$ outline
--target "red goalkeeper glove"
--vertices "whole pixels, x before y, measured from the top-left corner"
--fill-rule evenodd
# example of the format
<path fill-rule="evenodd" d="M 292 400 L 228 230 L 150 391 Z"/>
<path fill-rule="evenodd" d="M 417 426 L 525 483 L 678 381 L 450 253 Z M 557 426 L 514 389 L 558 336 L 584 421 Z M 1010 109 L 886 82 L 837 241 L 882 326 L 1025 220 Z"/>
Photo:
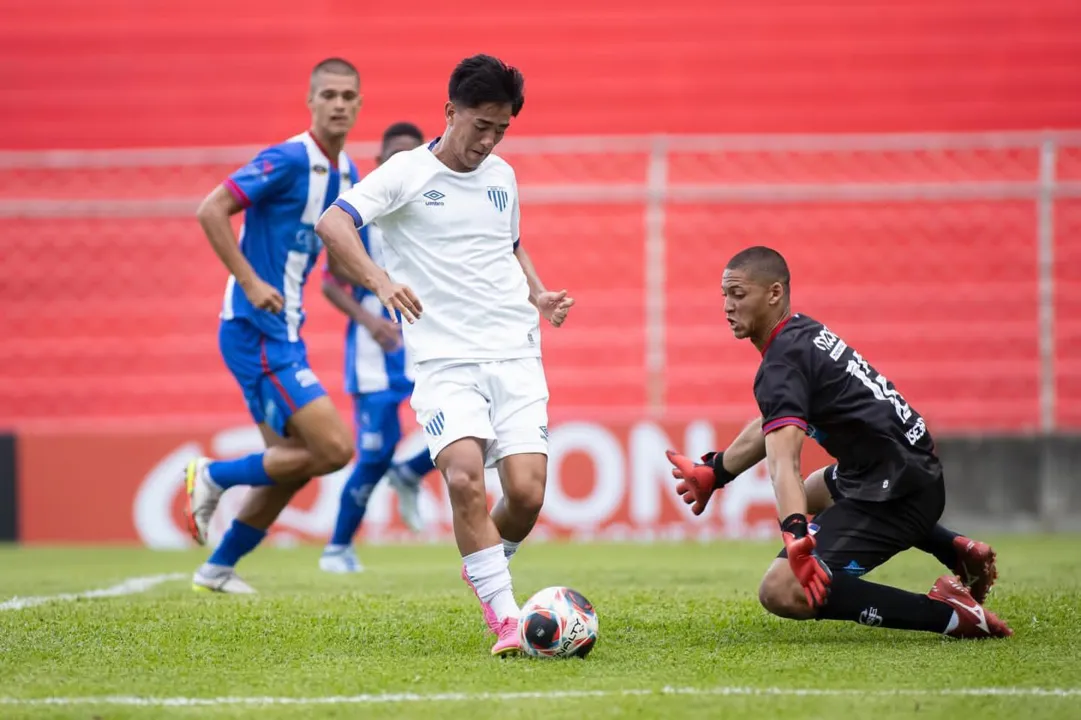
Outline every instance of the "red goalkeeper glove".
<path fill-rule="evenodd" d="M 723 453 L 708 453 L 702 457 L 702 463 L 695 463 L 685 456 L 669 449 L 665 455 L 674 466 L 671 474 L 680 481 L 676 486 L 676 490 L 681 496 L 686 504 L 692 505 L 692 512 L 696 515 L 702 514 L 713 493 L 737 477 L 723 468 Z"/>
<path fill-rule="evenodd" d="M 824 605 L 827 599 L 832 578 L 831 572 L 815 551 L 815 537 L 808 533 L 808 523 L 805 516 L 799 513 L 788 516 L 781 524 L 782 534 L 789 563 L 804 592 L 809 605 L 816 609 Z"/>

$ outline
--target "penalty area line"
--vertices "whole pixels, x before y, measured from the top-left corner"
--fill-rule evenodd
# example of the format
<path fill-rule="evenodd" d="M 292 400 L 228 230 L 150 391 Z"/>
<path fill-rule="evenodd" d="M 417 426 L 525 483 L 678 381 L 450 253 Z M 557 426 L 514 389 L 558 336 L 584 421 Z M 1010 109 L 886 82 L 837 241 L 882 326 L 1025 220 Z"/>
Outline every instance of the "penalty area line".
<path fill-rule="evenodd" d="M 846 689 L 725 687 L 703 688 L 667 687 L 644 689 L 485 693 L 391 693 L 317 697 L 274 697 L 270 696 L 201 698 L 191 697 L 155 697 L 121 696 L 24 698 L 0 697 L 0 706 L 72 706 L 101 705 L 147 707 L 285 706 L 322 705 L 366 705 L 408 703 L 433 703 L 485 701 L 556 700 L 597 698 L 687 696 L 830 697 L 993 697 L 1068 698 L 1081 697 L 1081 688 L 1036 688 L 1014 687 L 955 688 Z"/>
<path fill-rule="evenodd" d="M 130 578 L 110 587 L 75 593 L 65 593 L 41 596 L 15 597 L 0 604 L 0 611 L 10 611 L 19 610 L 55 602 L 68 602 L 89 599 L 126 596 L 143 593 L 162 583 L 182 579 L 188 576 L 180 573 L 173 573 Z"/>

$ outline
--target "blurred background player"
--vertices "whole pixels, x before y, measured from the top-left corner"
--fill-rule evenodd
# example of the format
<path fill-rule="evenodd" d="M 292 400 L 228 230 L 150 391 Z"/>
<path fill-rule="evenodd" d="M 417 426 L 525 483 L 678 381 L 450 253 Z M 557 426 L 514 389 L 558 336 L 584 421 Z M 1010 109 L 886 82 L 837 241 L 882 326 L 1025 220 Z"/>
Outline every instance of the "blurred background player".
<path fill-rule="evenodd" d="M 924 419 L 909 405 L 886 377 L 878 373 L 858 352 L 821 323 L 791 311 L 789 267 L 782 256 L 770 248 L 752 247 L 738 253 L 727 264 L 722 281 L 725 315 L 736 339 L 750 339 L 763 357 L 754 382 L 754 393 L 762 415 L 761 423 L 753 422 L 727 452 L 714 454 L 701 466 L 669 450 L 680 492 L 699 514 L 715 488 L 765 455 L 775 494 L 785 547 L 765 575 L 758 591 L 761 604 L 781 618 L 847 620 L 870 626 L 934 632 L 960 638 L 999 638 L 1013 635 L 1007 625 L 981 606 L 962 582 L 951 574 L 940 577 L 926 596 L 863 580 L 861 576 L 909 548 L 926 545 L 933 551 L 954 556 L 972 551 L 975 544 L 937 526 L 945 505 L 945 477 Z M 800 452 L 805 434 L 816 438 L 838 462 L 815 473 L 806 485 L 800 475 Z M 817 511 L 812 525 L 805 516 Z"/>
<path fill-rule="evenodd" d="M 293 496 L 309 479 L 342 469 L 354 455 L 349 430 L 310 367 L 300 331 L 304 321 L 303 288 L 322 248 L 313 228 L 321 213 L 358 177 L 356 166 L 343 151 L 347 136 L 355 123 L 361 102 L 359 74 L 353 64 L 335 57 L 318 62 L 311 74 L 307 104 L 311 114 L 311 129 L 282 143 L 267 148 L 211 192 L 198 209 L 199 220 L 215 252 L 229 271 L 219 330 L 219 345 L 225 363 L 236 379 L 267 446 L 266 451 L 233 460 L 195 459 L 186 469 L 188 531 L 199 544 L 206 544 L 209 523 L 224 491 L 235 486 L 251 486 L 241 510 L 210 559 L 193 574 L 194 588 L 231 593 L 249 593 L 255 591 L 235 574 L 235 563 L 261 542 L 271 524 Z M 230 216 L 245 211 L 239 244 L 230 224 Z"/>
<path fill-rule="evenodd" d="M 573 304 L 566 291 L 547 292 L 520 240 L 518 187 L 512 167 L 492 152 L 524 105 L 522 73 L 491 56 L 479 55 L 461 61 L 451 75 L 445 112 L 447 126 L 443 136 L 410 152 L 399 153 L 362 180 L 324 213 L 316 228 L 342 276 L 373 291 L 382 304 L 405 317 L 404 340 L 418 368 L 411 404 L 426 434 L 430 451 L 447 484 L 456 541 L 464 562 L 463 575 L 478 596 L 489 629 L 497 635 L 493 656 L 517 652 L 517 607 L 507 560 L 534 526 L 543 503 L 547 469 L 547 385 L 540 356 L 540 317 L 559 327 Z M 383 230 L 387 254 L 386 271 L 375 264 L 358 241 L 357 228 L 374 222 Z M 484 478 L 485 465 L 498 467 L 504 495 L 489 514 Z"/>
<path fill-rule="evenodd" d="M 327 572 L 349 573 L 363 570 L 351 543 L 364 517 L 370 495 L 379 481 L 385 477 L 398 494 L 400 515 L 407 526 L 417 533 L 422 529 L 418 500 L 421 479 L 435 467 L 427 447 L 405 462 L 393 463 L 395 450 L 402 437 L 399 412 L 400 405 L 413 391 L 413 366 L 402 340 L 401 327 L 371 291 L 360 285 L 350 285 L 334 275 L 328 264 L 323 283 L 323 293 L 328 300 L 347 317 L 345 364 L 345 388 L 353 397 L 356 436 L 357 462 L 343 489 L 333 534 L 320 559 L 320 567 Z M 401 121 L 388 127 L 383 134 L 381 150 L 376 160 L 377 167 L 398 152 L 413 150 L 424 142 L 418 126 Z M 370 224 L 361 229 L 360 236 L 366 250 L 377 264 L 385 266 L 382 231 Z"/>

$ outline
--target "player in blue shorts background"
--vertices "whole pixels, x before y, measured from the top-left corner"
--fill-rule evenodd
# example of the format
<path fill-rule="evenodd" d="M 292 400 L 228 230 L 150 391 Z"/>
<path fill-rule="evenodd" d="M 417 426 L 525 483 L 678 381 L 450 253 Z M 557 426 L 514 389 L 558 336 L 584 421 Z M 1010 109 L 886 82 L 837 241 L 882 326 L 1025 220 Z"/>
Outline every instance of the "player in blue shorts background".
<path fill-rule="evenodd" d="M 235 486 L 251 487 L 239 514 L 208 561 L 193 574 L 195 589 L 247 594 L 255 591 L 234 573 L 237 561 L 255 548 L 295 493 L 312 478 L 340 470 L 354 455 L 349 430 L 308 363 L 305 345 L 299 334 L 304 321 L 303 288 L 322 248 L 313 226 L 325 209 L 358 179 L 357 168 L 342 149 L 361 106 L 359 73 L 351 63 L 337 57 L 321 61 L 311 72 L 308 100 L 312 123 L 308 131 L 260 152 L 249 164 L 233 173 L 204 200 L 196 214 L 211 245 L 229 272 L 221 315 L 219 344 L 225 363 L 240 385 L 250 412 L 264 438 L 267 450 L 234 460 L 214 461 L 203 457 L 187 465 L 186 476 L 188 530 L 199 544 L 205 544 L 210 521 L 224 491 Z M 238 243 L 229 218 L 242 210 L 245 214 Z"/>
<path fill-rule="evenodd" d="M 366 511 L 370 494 L 384 476 L 399 495 L 399 513 L 406 524 L 416 532 L 422 529 L 418 500 L 421 479 L 434 468 L 427 445 L 423 444 L 419 453 L 400 463 L 393 463 L 395 449 L 402 437 L 398 407 L 413 391 L 413 366 L 404 348 L 400 323 L 392 321 L 389 312 L 372 292 L 362 286 L 352 286 L 334 275 L 327 266 L 324 276 L 323 291 L 328 300 L 349 318 L 346 331 L 345 388 L 353 397 L 355 415 L 357 462 L 343 489 L 333 534 L 320 559 L 320 566 L 324 571 L 340 573 L 363 571 L 352 544 Z M 423 143 L 423 134 L 414 124 L 397 123 L 385 129 L 377 165 L 399 152 L 412 150 Z M 380 229 L 369 225 L 359 233 L 366 250 L 377 263 L 383 264 L 383 242 Z"/>

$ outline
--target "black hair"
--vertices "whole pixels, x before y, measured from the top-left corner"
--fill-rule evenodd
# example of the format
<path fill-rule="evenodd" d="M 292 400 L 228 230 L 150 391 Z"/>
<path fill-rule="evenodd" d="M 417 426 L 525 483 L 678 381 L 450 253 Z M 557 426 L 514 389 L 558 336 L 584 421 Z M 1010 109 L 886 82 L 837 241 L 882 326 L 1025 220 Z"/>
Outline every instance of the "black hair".
<path fill-rule="evenodd" d="M 467 108 L 475 108 L 486 103 L 510 103 L 512 108 L 512 116 L 517 116 L 524 105 L 524 77 L 519 70 L 492 56 L 480 54 L 462 60 L 455 68 L 450 78 L 448 94 L 451 101 L 457 105 Z"/>
<path fill-rule="evenodd" d="M 745 249 L 736 254 L 728 263 L 726 267 L 733 270 L 744 270 L 754 279 L 768 285 L 777 282 L 781 283 L 787 296 L 790 291 L 790 272 L 784 257 L 774 249 L 763 246 L 754 246 Z"/>
<path fill-rule="evenodd" d="M 396 137 L 408 137 L 416 139 L 420 143 L 424 143 L 424 137 L 422 132 L 415 124 L 408 122 L 397 122 L 387 127 L 382 136 L 382 143 L 384 148 L 390 140 Z"/>

